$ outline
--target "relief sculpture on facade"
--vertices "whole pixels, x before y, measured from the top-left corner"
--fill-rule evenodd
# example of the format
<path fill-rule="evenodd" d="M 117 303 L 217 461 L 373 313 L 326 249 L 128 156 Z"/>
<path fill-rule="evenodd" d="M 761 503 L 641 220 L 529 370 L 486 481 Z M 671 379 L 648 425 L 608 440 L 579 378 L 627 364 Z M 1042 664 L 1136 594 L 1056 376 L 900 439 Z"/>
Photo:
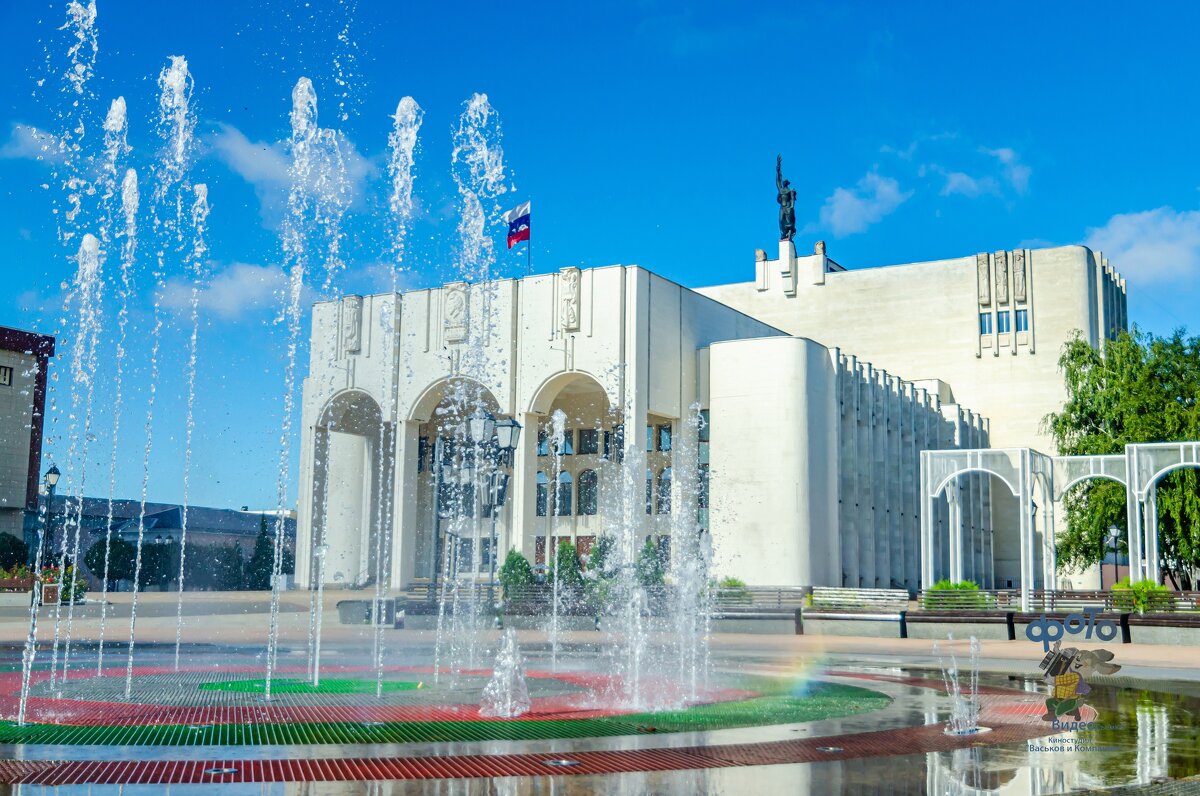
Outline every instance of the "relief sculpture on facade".
<path fill-rule="evenodd" d="M 446 342 L 457 343 L 465 339 L 467 328 L 467 307 L 468 297 L 466 284 L 462 282 L 454 282 L 446 285 L 444 289 L 444 318 Z"/>
<path fill-rule="evenodd" d="M 994 253 L 995 273 L 996 297 L 997 304 L 1006 304 L 1008 301 L 1008 273 L 1007 252 L 1003 251 Z"/>
<path fill-rule="evenodd" d="M 1013 280 L 1014 300 L 1018 302 L 1027 302 L 1025 250 L 1021 249 L 1013 252 Z"/>
<path fill-rule="evenodd" d="M 363 300 L 362 296 L 352 295 L 343 298 L 342 332 L 343 348 L 346 353 L 358 353 L 361 349 L 362 312 Z"/>
<path fill-rule="evenodd" d="M 991 294 L 988 259 L 987 253 L 979 253 L 977 256 L 977 270 L 978 298 L 980 306 L 987 306 L 990 304 Z"/>
<path fill-rule="evenodd" d="M 580 327 L 581 283 L 581 271 L 576 266 L 560 269 L 560 323 L 563 330 L 569 332 L 578 331 Z"/>

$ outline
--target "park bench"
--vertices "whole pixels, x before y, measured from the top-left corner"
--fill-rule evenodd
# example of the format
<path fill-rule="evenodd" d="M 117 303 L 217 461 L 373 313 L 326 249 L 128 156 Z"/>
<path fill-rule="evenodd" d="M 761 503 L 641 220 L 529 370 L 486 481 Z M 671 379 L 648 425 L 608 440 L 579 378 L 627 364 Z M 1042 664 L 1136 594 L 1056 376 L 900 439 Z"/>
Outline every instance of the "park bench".
<path fill-rule="evenodd" d="M 868 589 L 825 587 L 814 587 L 812 591 L 811 605 L 804 609 L 803 614 L 807 617 L 847 618 L 851 617 L 887 619 L 895 618 L 908 609 L 909 594 L 906 590 L 890 589 Z"/>

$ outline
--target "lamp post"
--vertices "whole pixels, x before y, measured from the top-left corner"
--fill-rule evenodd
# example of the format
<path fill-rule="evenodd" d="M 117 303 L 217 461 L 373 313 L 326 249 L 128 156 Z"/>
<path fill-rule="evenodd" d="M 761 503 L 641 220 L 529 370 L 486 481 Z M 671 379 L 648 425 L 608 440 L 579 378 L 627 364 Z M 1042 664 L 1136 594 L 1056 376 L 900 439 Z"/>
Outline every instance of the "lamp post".
<path fill-rule="evenodd" d="M 1120 530 L 1116 524 L 1112 524 L 1108 529 L 1106 544 L 1106 553 L 1110 545 L 1113 552 L 1113 560 L 1114 570 L 1113 581 L 1109 588 L 1117 582 L 1119 569 L 1118 564 L 1119 542 Z"/>
<path fill-rule="evenodd" d="M 492 422 L 493 436 L 488 436 L 492 443 L 495 456 L 494 466 L 490 475 L 486 496 L 486 503 L 490 507 L 491 521 L 488 601 L 496 609 L 495 593 L 496 561 L 498 552 L 497 523 L 499 514 L 506 502 L 509 480 L 509 475 L 500 468 L 511 466 L 514 453 L 518 443 L 522 426 L 514 419 L 508 418 Z M 496 624 L 500 625 L 500 615 L 497 609 Z"/>
<path fill-rule="evenodd" d="M 61 475 L 59 470 L 53 463 L 45 474 L 43 480 L 47 496 L 47 503 L 46 514 L 43 520 L 43 540 L 39 544 L 36 551 L 30 551 L 33 557 L 35 576 L 40 576 L 42 565 L 42 556 L 44 549 L 53 547 L 53 525 L 52 521 L 53 509 L 53 503 L 56 487 Z"/>

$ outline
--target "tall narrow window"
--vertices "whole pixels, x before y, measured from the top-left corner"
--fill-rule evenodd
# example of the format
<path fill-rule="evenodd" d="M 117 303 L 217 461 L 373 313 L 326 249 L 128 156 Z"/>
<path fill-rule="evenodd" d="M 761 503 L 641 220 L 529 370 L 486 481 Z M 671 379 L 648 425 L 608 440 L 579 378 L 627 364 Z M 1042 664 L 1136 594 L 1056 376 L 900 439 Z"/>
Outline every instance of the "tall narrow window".
<path fill-rule="evenodd" d="M 10 366 L 0 366 L 0 386 L 12 386 L 13 382 L 13 368 Z"/>
<path fill-rule="evenodd" d="M 992 317 L 991 313 L 979 313 L 979 333 L 982 335 L 988 335 L 992 333 Z"/>
<path fill-rule="evenodd" d="M 658 451 L 667 452 L 671 451 L 672 447 L 672 427 L 669 423 L 657 426 L 657 442 L 656 446 Z"/>
<path fill-rule="evenodd" d="M 1027 332 L 1029 324 L 1028 319 L 1028 309 L 1020 309 L 1015 312 L 1016 330 L 1018 332 Z"/>
<path fill-rule="evenodd" d="M 1011 314 L 1007 311 L 1002 311 L 997 314 L 997 328 L 999 333 L 1007 333 L 1011 332 Z"/>
<path fill-rule="evenodd" d="M 598 478 L 596 471 L 588 469 L 580 473 L 578 481 L 578 497 L 577 506 L 578 514 L 589 516 L 597 514 Z"/>
<path fill-rule="evenodd" d="M 699 442 L 710 442 L 710 411 L 706 409 L 699 412 L 699 422 L 697 432 Z"/>
<path fill-rule="evenodd" d="M 655 440 L 654 427 L 651 425 L 646 425 L 646 451 L 651 453 L 654 449 L 654 444 Z"/>
<path fill-rule="evenodd" d="M 544 430 L 539 430 L 538 434 L 537 451 L 537 456 L 545 456 L 549 455 L 549 434 Z"/>
<path fill-rule="evenodd" d="M 646 514 L 651 514 L 653 509 L 653 484 L 654 478 L 653 473 L 650 469 L 646 469 L 646 483 L 645 506 Z"/>
<path fill-rule="evenodd" d="M 536 512 L 537 516 L 547 516 L 548 512 L 548 478 L 545 472 L 538 471 L 536 477 Z"/>
<path fill-rule="evenodd" d="M 564 430 L 561 448 L 559 451 L 560 455 L 573 455 L 575 451 L 573 442 L 575 430 L 569 429 Z"/>
<path fill-rule="evenodd" d="M 418 472 L 424 471 L 429 457 L 429 438 L 423 436 L 418 438 L 418 449 L 417 454 Z"/>
<path fill-rule="evenodd" d="M 571 476 L 568 472 L 564 471 L 558 475 L 558 485 L 556 498 L 555 511 L 555 516 L 570 516 L 572 512 L 573 484 L 573 480 Z"/>
<path fill-rule="evenodd" d="M 672 475 L 670 467 L 666 467 L 659 473 L 658 480 L 657 509 L 657 514 L 667 514 L 671 513 L 671 507 Z"/>

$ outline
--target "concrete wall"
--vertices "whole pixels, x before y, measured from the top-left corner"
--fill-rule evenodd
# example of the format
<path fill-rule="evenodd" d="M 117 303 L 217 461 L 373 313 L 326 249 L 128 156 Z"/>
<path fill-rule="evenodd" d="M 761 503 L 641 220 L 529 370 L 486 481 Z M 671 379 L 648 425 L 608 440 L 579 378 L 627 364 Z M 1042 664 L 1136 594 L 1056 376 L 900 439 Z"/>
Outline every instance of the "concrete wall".
<path fill-rule="evenodd" d="M 1028 446 L 1053 454 L 1056 448 L 1040 426 L 1043 416 L 1060 408 L 1066 393 L 1056 362 L 1063 345 L 1076 329 L 1096 345 L 1127 326 L 1125 283 L 1101 255 L 1078 245 L 1045 249 L 1021 250 L 886 267 L 833 271 L 822 254 L 798 258 L 790 265 L 786 249 L 779 259 L 758 262 L 758 281 L 699 288 L 700 292 L 795 335 L 808 337 L 909 380 L 938 379 L 949 384 L 957 401 L 990 419 L 991 445 L 998 447 Z M 995 315 L 1020 309 L 1029 311 L 1029 331 L 1001 333 Z M 1024 301 L 1018 300 L 1017 264 L 1025 262 Z M 980 313 L 992 315 L 992 334 L 980 334 Z"/>
<path fill-rule="evenodd" d="M 27 353 L 0 349 L 0 367 L 11 368 L 11 383 L 0 385 L 0 531 L 22 538 L 30 472 L 30 448 L 35 406 L 35 390 L 38 372 L 38 357 Z"/>

